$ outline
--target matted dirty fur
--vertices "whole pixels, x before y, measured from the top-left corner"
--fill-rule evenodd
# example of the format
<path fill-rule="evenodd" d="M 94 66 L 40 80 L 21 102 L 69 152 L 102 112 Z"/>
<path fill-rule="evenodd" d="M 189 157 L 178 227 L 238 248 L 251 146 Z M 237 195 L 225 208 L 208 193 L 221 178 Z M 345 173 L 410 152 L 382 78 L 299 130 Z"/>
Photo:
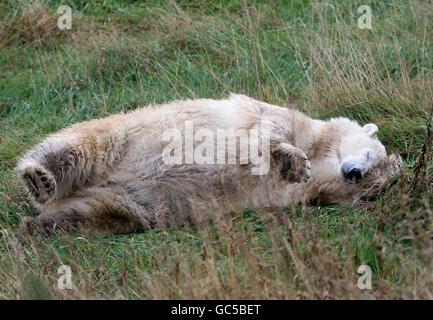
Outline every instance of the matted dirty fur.
<path fill-rule="evenodd" d="M 122 234 L 142 231 L 147 229 L 215 219 L 220 215 L 248 208 L 260 208 L 270 206 L 288 206 L 294 204 L 322 204 L 337 203 L 352 205 L 361 199 L 371 197 L 379 193 L 400 170 L 401 160 L 396 155 L 387 156 L 385 149 L 376 136 L 377 128 L 374 124 L 361 125 L 346 118 L 336 118 L 326 121 L 314 120 L 298 111 L 261 102 L 242 95 L 231 94 L 228 99 L 218 100 L 204 99 L 177 101 L 165 105 L 145 107 L 137 110 L 73 125 L 49 136 L 20 159 L 16 169 L 25 182 L 33 203 L 40 210 L 40 216 L 23 218 L 21 229 L 23 233 L 48 235 L 54 230 L 77 231 L 95 234 Z M 271 170 L 265 175 L 251 175 L 251 164 L 200 165 L 196 164 L 168 164 L 163 161 L 162 153 L 167 144 L 162 138 L 167 129 L 176 128 L 183 132 L 186 121 L 193 121 L 194 130 L 205 128 L 214 132 L 218 129 L 268 129 L 270 133 Z M 362 169 L 362 179 L 347 181 L 342 171 L 343 163 L 354 163 Z"/>

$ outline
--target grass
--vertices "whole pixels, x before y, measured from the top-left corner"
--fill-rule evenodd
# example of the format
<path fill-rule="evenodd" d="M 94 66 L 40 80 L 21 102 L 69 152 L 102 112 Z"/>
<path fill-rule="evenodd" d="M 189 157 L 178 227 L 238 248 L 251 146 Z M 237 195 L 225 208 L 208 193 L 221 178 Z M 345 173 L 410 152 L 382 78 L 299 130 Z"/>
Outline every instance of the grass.
<path fill-rule="evenodd" d="M 0 298 L 5 299 L 216 299 L 304 299 L 429 299 L 433 298 L 432 183 L 431 115 L 433 103 L 433 4 L 419 0 L 310 2 L 306 1 L 145 1 L 32 1 L 7 0 L 0 5 L 0 111 Z M 222 97 L 230 92 L 238 92 L 282 106 L 295 103 L 299 109 L 316 118 L 343 116 L 365 123 L 374 122 L 380 127 L 379 137 L 389 150 L 401 154 L 405 162 L 405 170 L 399 181 L 374 201 L 350 209 L 337 206 L 302 208 L 273 208 L 239 213 L 230 220 L 200 229 L 190 226 L 125 236 L 95 237 L 76 234 L 70 237 L 34 238 L 22 243 L 16 237 L 19 219 L 36 213 L 25 197 L 22 186 L 13 170 L 17 157 L 46 135 L 70 124 L 153 103 L 161 103 L 180 98 Z M 56 8 L 62 4 L 70 5 L 73 13 L 72 30 L 58 31 Z M 362 30 L 357 27 L 357 8 L 365 3 L 372 7 L 373 30 Z M 58 269 L 64 263 L 72 268 L 73 290 L 61 290 L 57 288 Z M 373 290 L 359 290 L 357 269 L 363 263 L 372 268 Z"/>

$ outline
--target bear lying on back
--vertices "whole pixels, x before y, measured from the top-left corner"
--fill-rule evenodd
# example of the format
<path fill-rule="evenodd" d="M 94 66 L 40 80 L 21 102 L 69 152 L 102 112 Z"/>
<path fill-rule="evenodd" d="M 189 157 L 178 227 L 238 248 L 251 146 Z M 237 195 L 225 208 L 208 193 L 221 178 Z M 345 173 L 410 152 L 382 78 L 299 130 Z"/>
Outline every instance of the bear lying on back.
<path fill-rule="evenodd" d="M 26 217 L 21 223 L 21 231 L 25 233 L 50 235 L 56 229 L 97 234 L 122 234 L 142 231 L 147 229 L 211 220 L 232 211 L 271 206 L 288 206 L 294 204 L 337 204 L 352 205 L 361 199 L 371 197 L 379 193 L 400 170 L 401 160 L 397 155 L 387 156 L 384 146 L 377 138 L 378 127 L 373 124 L 360 125 L 346 118 L 335 118 L 325 121 L 311 119 L 298 111 L 261 102 L 242 95 L 231 94 L 228 99 L 218 100 L 204 99 L 177 101 L 165 105 L 149 107 L 73 125 L 49 136 L 20 159 L 16 169 L 25 182 L 33 203 L 42 213 L 37 217 Z M 222 132 L 233 136 L 221 137 Z"/>

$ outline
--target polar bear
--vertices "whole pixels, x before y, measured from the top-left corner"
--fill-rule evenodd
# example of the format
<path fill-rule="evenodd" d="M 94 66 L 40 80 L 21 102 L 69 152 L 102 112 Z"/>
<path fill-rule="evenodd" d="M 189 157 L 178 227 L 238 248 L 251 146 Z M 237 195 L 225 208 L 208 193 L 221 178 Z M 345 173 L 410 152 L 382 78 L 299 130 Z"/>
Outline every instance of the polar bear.
<path fill-rule="evenodd" d="M 75 124 L 49 136 L 23 156 L 16 165 L 16 170 L 24 181 L 33 203 L 41 213 L 38 217 L 25 217 L 21 223 L 21 233 L 49 235 L 55 230 L 74 231 L 96 234 L 123 234 L 142 231 L 148 229 L 216 219 L 228 212 L 238 211 L 244 208 L 338 203 L 350 206 L 363 198 L 373 197 L 400 171 L 401 161 L 397 155 L 388 156 L 384 147 L 377 137 L 378 127 L 374 124 L 361 125 L 346 118 L 335 118 L 325 121 L 312 119 L 297 110 L 269 104 L 238 94 L 231 94 L 228 98 L 219 100 L 203 99 L 177 101 L 164 105 L 147 107 L 129 112 Z M 187 161 L 187 122 L 193 123 L 192 133 L 218 134 L 219 130 L 235 130 L 242 133 L 255 132 L 247 141 L 247 146 L 241 144 L 242 136 L 236 137 L 235 148 L 227 149 L 224 137 L 223 147 L 217 145 L 216 139 L 209 140 L 206 149 L 200 141 L 193 141 L 192 150 L 196 156 L 211 148 L 226 152 L 223 159 L 235 155 L 235 161 L 213 162 Z M 258 161 L 252 162 L 238 156 L 242 151 L 251 150 L 257 148 Z M 182 154 L 180 163 L 166 160 L 178 151 Z M 253 166 L 265 168 L 265 174 L 252 174 Z M 177 147 L 173 147 L 175 134 L 169 139 L 172 132 L 180 133 Z"/>

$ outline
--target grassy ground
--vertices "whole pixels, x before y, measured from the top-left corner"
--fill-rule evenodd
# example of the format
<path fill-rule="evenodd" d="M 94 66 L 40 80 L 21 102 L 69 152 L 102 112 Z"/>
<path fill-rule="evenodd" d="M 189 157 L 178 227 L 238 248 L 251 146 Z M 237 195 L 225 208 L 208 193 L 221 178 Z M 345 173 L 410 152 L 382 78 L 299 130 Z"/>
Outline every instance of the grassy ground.
<path fill-rule="evenodd" d="M 0 6 L 0 298 L 130 298 L 135 299 L 294 298 L 433 298 L 433 240 L 431 135 L 428 130 L 433 102 L 433 3 L 426 1 L 274 1 L 145 1 L 35 1 L 5 0 Z M 23 216 L 35 214 L 25 197 L 22 186 L 13 170 L 17 157 L 47 134 L 73 123 L 153 103 L 160 103 L 180 98 L 222 97 L 231 91 L 280 105 L 296 102 L 299 108 L 311 116 L 324 119 L 335 116 L 349 117 L 362 123 L 375 122 L 380 128 L 379 137 L 388 149 L 400 153 L 405 161 L 405 171 L 399 181 L 373 202 L 365 203 L 355 208 L 330 207 L 286 208 L 238 213 L 230 221 L 198 230 L 192 226 L 170 230 L 156 230 L 136 235 L 96 238 L 77 234 L 70 237 L 36 238 L 24 243 L 16 240 L 17 224 Z M 357 27 L 357 7 L 370 4 L 373 15 L 373 30 L 362 30 Z M 72 8 L 72 30 L 57 29 L 57 6 L 68 3 Z M 61 290 L 57 288 L 58 268 L 63 263 L 72 268 L 73 290 Z M 367 263 L 372 269 L 373 290 L 359 290 L 357 267 Z"/>

